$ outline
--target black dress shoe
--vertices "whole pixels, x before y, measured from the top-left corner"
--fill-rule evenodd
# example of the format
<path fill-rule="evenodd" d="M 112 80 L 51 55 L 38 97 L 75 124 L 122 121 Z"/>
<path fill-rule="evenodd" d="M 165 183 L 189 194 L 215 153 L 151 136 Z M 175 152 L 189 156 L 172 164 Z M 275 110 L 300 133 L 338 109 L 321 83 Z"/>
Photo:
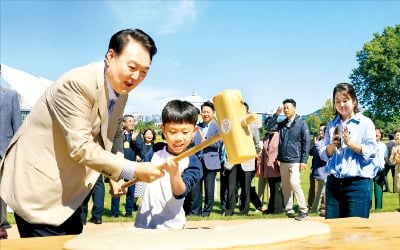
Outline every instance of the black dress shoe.
<path fill-rule="evenodd" d="M 133 217 L 132 214 L 125 214 L 124 218 L 125 217 L 128 218 L 132 218 Z"/>
<path fill-rule="evenodd" d="M 102 224 L 102 220 L 100 219 L 91 218 L 89 221 L 95 224 Z"/>

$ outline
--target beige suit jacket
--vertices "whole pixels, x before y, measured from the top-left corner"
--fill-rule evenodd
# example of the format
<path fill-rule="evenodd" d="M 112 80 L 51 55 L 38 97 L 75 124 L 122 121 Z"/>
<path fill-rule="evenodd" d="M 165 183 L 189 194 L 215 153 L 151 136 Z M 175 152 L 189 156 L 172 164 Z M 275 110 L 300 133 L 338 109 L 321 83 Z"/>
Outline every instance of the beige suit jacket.
<path fill-rule="evenodd" d="M 94 185 L 100 173 L 117 181 L 123 168 L 131 163 L 120 154 L 111 153 L 112 144 L 116 130 L 120 123 L 128 95 L 121 95 L 115 104 L 110 122 L 108 116 L 108 94 L 107 87 L 104 77 L 104 63 L 97 62 L 69 71 L 46 90 L 11 141 L 0 167 L 1 178 L 0 195 L 16 213 L 30 223 L 61 225 L 79 207 Z"/>

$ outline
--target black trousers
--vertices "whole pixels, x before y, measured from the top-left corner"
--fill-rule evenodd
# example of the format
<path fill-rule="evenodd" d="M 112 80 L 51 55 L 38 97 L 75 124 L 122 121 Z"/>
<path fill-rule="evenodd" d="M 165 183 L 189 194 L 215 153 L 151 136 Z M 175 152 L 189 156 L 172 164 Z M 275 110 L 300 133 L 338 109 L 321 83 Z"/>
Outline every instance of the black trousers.
<path fill-rule="evenodd" d="M 260 199 L 256 191 L 256 188 L 253 186 L 251 186 L 250 191 L 250 201 L 254 206 L 257 209 L 262 207 L 263 205 L 263 204 Z"/>
<path fill-rule="evenodd" d="M 83 227 L 80 216 L 81 214 L 81 207 L 79 207 L 65 222 L 58 226 L 54 226 L 43 224 L 33 224 L 26 221 L 17 214 L 15 212 L 14 215 L 19 233 L 21 238 L 34 237 L 54 236 L 69 235 L 74 235 L 82 233 Z"/>
<path fill-rule="evenodd" d="M 268 212 L 271 213 L 282 213 L 284 212 L 283 205 L 283 200 L 281 188 L 281 177 L 272 177 L 267 179 L 270 190 L 270 196 L 268 204 Z"/>
<path fill-rule="evenodd" d="M 249 210 L 251 195 L 251 182 L 254 176 L 255 172 L 253 171 L 243 171 L 241 165 L 234 165 L 228 174 L 228 202 L 226 206 L 225 214 L 229 216 L 233 214 L 235 208 L 238 182 L 241 190 L 240 199 L 240 204 L 239 206 L 240 214 L 248 214 Z"/>
<path fill-rule="evenodd" d="M 227 209 L 226 208 L 228 201 L 228 189 L 229 179 L 228 175 L 229 171 L 224 169 L 223 163 L 222 165 L 221 163 L 220 180 L 220 193 L 221 209 L 223 212 Z"/>
<path fill-rule="evenodd" d="M 393 180 L 393 193 L 394 191 L 394 186 L 395 182 L 394 181 L 395 169 L 395 165 L 391 165 L 385 164 L 384 169 L 386 177 L 387 176 L 390 170 L 391 172 L 391 173 Z M 387 184 L 384 185 L 389 189 L 389 185 Z M 387 183 L 387 178 L 386 181 Z"/>

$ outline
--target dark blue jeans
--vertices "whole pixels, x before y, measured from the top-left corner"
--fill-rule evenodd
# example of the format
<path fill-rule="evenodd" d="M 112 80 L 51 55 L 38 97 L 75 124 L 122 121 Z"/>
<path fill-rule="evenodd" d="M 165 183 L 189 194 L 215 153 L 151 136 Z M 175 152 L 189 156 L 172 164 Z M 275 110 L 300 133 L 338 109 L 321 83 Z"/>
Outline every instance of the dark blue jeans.
<path fill-rule="evenodd" d="M 358 177 L 342 178 L 337 178 L 331 175 L 329 175 L 327 179 L 326 188 L 326 209 L 325 218 L 328 219 L 350 217 L 357 217 L 368 218 L 370 209 L 370 185 L 371 179 L 367 178 Z"/>
<path fill-rule="evenodd" d="M 185 197 L 184 208 L 186 215 L 197 216 L 210 216 L 211 211 L 212 212 L 214 201 L 215 180 L 217 172 L 221 170 L 218 169 L 216 170 L 211 170 L 207 169 L 203 160 L 201 160 L 203 168 L 203 176 L 198 183 L 194 185 L 190 193 Z M 204 185 L 204 206 L 202 210 L 203 199 L 202 193 L 203 187 Z"/>
<path fill-rule="evenodd" d="M 203 177 L 200 184 L 204 184 L 204 205 L 201 216 L 209 216 L 212 211 L 214 203 L 214 198 L 215 184 L 216 174 L 217 174 L 219 170 L 212 170 L 206 169 L 203 164 Z M 203 185 L 200 186 L 203 187 Z"/>
<path fill-rule="evenodd" d="M 129 187 L 128 188 L 126 195 L 125 211 L 125 215 L 127 216 L 132 216 L 132 214 L 134 206 L 134 197 L 135 185 L 133 185 Z M 120 202 L 120 197 L 112 197 L 111 200 L 111 215 L 117 217 L 119 216 L 120 212 L 119 208 Z"/>
<path fill-rule="evenodd" d="M 195 216 L 201 216 L 201 207 L 202 201 L 201 188 L 200 179 L 192 188 L 192 189 L 185 198 L 184 205 L 183 204 L 184 210 L 186 215 Z"/>

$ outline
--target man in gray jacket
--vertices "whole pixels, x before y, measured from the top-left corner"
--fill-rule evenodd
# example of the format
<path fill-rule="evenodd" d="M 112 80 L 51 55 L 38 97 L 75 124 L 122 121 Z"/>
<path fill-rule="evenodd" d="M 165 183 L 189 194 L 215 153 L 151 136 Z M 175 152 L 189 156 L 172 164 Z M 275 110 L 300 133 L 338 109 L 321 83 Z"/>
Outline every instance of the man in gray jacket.
<path fill-rule="evenodd" d="M 10 89 L 4 88 L 0 85 L 0 162 L 4 155 L 6 150 L 13 136 L 20 126 L 22 122 L 22 118 L 20 112 L 20 108 L 19 99 L 16 91 Z M 0 238 L 7 238 L 6 226 L 8 225 L 7 220 L 7 211 L 6 204 L 0 197 Z"/>
<path fill-rule="evenodd" d="M 283 193 L 285 210 L 288 217 L 294 217 L 293 202 L 293 194 L 295 195 L 299 208 L 299 215 L 294 219 L 299 220 L 304 220 L 308 218 L 308 210 L 304 195 L 300 181 L 300 171 L 305 169 L 307 166 L 307 162 L 310 145 L 309 144 L 309 130 L 307 124 L 302 120 L 296 117 L 296 102 L 292 99 L 287 99 L 283 101 L 283 107 L 279 106 L 276 112 L 269 121 L 267 125 L 267 130 L 278 130 L 280 137 L 278 152 L 278 159 L 280 162 L 280 168 L 282 183 L 282 189 Z M 278 123 L 277 118 L 283 109 L 286 119 Z"/>

